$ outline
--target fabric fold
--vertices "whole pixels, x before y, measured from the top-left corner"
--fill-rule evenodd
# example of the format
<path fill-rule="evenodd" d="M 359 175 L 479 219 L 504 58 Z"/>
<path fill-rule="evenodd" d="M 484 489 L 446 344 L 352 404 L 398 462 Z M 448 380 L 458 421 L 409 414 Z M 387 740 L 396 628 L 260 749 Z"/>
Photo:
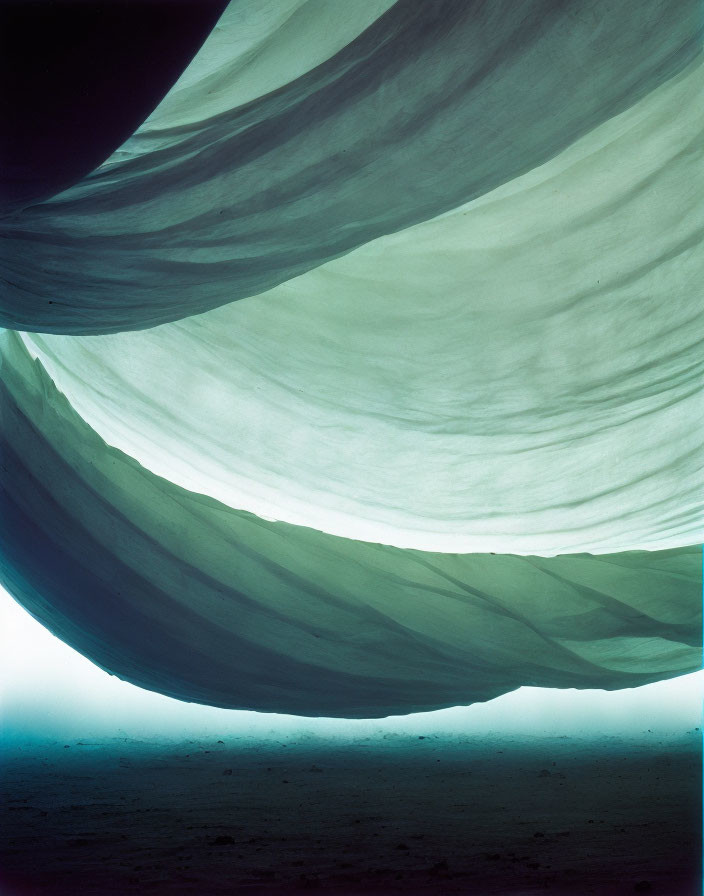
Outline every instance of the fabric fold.
<path fill-rule="evenodd" d="M 16 599 L 55 634 L 108 671 L 138 685 L 184 700 L 240 708 L 311 715 L 374 717 L 486 700 L 522 685 L 613 688 L 632 686 L 692 671 L 701 661 L 701 552 L 699 548 L 593 556 L 531 557 L 437 554 L 352 541 L 284 523 L 269 522 L 178 487 L 150 473 L 126 455 L 106 445 L 73 410 L 15 333 L 2 334 L 2 469 L 1 473 L 2 583 Z"/>
<path fill-rule="evenodd" d="M 2 222 L 0 324 L 15 329 L 63 333 L 105 333 L 144 328 L 196 314 L 265 291 L 373 240 L 449 211 L 548 161 L 601 123 L 627 109 L 688 66 L 700 54 L 702 23 L 697 0 L 641 0 L 615 4 L 606 0 L 491 2 L 399 0 L 385 12 L 383 2 L 322 43 L 332 55 L 309 71 L 281 70 L 281 53 L 263 54 L 264 70 L 245 68 L 244 77 L 253 79 L 250 94 L 270 90 L 241 104 L 247 93 L 238 87 L 239 69 L 225 54 L 216 55 L 226 83 L 207 71 L 209 49 L 202 50 L 171 97 L 162 128 L 158 112 L 107 164 L 61 195 Z M 237 47 L 238 15 L 224 18 Z M 310 40 L 311 29 L 293 30 L 292 39 Z M 228 77 L 234 85 L 231 106 L 226 103 Z M 267 6 L 275 31 L 280 13 Z"/>
<path fill-rule="evenodd" d="M 623 113 L 596 128 L 548 163 L 454 211 L 370 243 L 266 293 L 180 322 L 139 332 L 99 336 L 23 334 L 22 339 L 81 416 L 108 442 L 167 480 L 254 514 L 351 538 L 431 551 L 536 554 L 666 549 L 704 541 L 704 369 L 703 246 L 704 67 L 699 60 Z"/>

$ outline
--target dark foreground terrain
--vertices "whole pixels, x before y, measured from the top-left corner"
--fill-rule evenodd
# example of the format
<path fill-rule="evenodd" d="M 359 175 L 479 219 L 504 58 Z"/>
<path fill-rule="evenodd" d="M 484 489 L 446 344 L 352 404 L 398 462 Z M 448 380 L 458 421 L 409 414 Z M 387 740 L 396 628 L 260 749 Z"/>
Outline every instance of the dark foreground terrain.
<path fill-rule="evenodd" d="M 640 740 L 564 738 L 537 739 L 381 736 L 344 742 L 315 739 L 279 742 L 246 738 L 154 744 L 125 740 L 6 746 L 3 753 L 0 888 L 3 896 L 123 894 L 326 893 L 338 894 L 455 893 L 510 896 L 539 893 L 606 896 L 636 893 L 688 896 L 701 893 L 701 744 L 697 731 L 676 738 L 645 734 Z"/>

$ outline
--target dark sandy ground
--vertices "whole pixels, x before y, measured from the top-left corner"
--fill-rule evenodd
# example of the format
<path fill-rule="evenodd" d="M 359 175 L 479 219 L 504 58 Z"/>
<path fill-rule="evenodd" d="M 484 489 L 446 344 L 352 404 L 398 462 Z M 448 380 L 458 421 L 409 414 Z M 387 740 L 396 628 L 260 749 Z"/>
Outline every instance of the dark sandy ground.
<path fill-rule="evenodd" d="M 453 893 L 511 896 L 539 893 L 610 896 L 635 893 L 688 896 L 701 893 L 701 741 L 694 731 L 678 736 L 646 735 L 637 740 L 566 738 L 533 739 L 390 735 L 335 742 L 317 738 L 277 743 L 250 738 L 162 743 L 113 740 L 6 746 L 3 753 L 0 888 L 3 896 L 125 894 L 324 893 L 340 894 Z"/>

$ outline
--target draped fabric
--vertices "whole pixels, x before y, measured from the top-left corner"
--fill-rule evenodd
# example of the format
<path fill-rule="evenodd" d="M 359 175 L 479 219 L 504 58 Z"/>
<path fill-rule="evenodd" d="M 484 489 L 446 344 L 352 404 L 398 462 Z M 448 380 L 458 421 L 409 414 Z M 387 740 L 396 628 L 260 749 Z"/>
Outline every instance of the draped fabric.
<path fill-rule="evenodd" d="M 272 518 L 357 538 L 441 551 L 500 551 L 547 554 L 665 548 L 700 541 L 704 508 L 702 305 L 704 208 L 701 142 L 704 125 L 704 66 L 696 64 L 538 169 L 450 213 L 369 244 L 257 297 L 167 326 L 106 337 L 25 335 L 25 342 L 80 413 L 108 441 L 135 457 L 146 467 L 186 487 Z"/>
<path fill-rule="evenodd" d="M 267 521 L 182 489 L 146 471 L 128 456 L 106 445 L 73 411 L 37 363 L 31 361 L 16 335 L 5 334 L 3 348 L 3 537 L 7 581 L 14 594 L 44 625 L 99 664 L 129 681 L 184 699 L 220 705 L 296 713 L 370 717 L 484 700 L 522 685 L 613 688 L 641 684 L 696 668 L 700 628 L 701 552 L 695 548 L 591 556 L 583 554 L 548 558 L 485 554 L 459 555 L 407 550 L 339 538 L 310 529 Z"/>
<path fill-rule="evenodd" d="M 2 327 L 69 333 L 99 333 L 136 329 L 176 319 L 262 292 L 375 238 L 442 214 L 542 164 L 603 121 L 626 109 L 700 56 L 702 21 L 699 0 L 640 0 L 636 2 L 535 0 L 486 2 L 401 0 L 387 10 L 376 0 L 346 36 L 349 42 L 336 52 L 337 40 L 321 38 L 332 55 L 305 73 L 286 71 L 287 84 L 266 71 L 256 85 L 269 92 L 254 98 L 239 87 L 239 68 L 232 65 L 232 106 L 227 104 L 228 88 L 198 74 L 214 62 L 207 43 L 194 61 L 196 69 L 168 107 L 161 127 L 159 109 L 134 141 L 96 172 L 49 202 L 34 206 L 2 225 Z M 308 43 L 295 30 L 286 55 L 306 57 Z M 279 72 L 281 53 L 261 61 Z M 237 7 L 224 24 L 238 32 Z M 331 15 L 329 9 L 316 33 L 325 34 Z M 275 32 L 280 19 L 272 14 L 268 26 Z"/>
<path fill-rule="evenodd" d="M 690 672 L 701 665 L 701 548 L 704 530 L 704 296 L 703 68 L 698 4 L 688 2 L 369 2 L 343 13 L 333 0 L 288 0 L 255 4 L 236 0 L 163 103 L 115 155 L 64 193 L 2 221 L 1 364 L 0 572 L 7 589 L 49 629 L 104 668 L 134 683 L 182 699 L 224 706 L 313 715 L 376 716 L 486 700 L 522 685 L 620 688 Z"/>

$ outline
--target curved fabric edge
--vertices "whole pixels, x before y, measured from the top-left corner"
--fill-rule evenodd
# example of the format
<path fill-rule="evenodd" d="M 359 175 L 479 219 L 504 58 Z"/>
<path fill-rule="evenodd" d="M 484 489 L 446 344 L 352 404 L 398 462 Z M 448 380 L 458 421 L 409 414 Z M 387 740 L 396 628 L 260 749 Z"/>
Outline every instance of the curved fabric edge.
<path fill-rule="evenodd" d="M 366 0 L 362 3 L 342 4 L 337 0 L 278 0 L 274 3 L 252 3 L 248 0 L 231 0 L 222 16 L 197 55 L 164 99 L 134 135 L 107 164 L 118 163 L 170 143 L 176 129 L 185 134 L 189 128 L 258 99 L 297 79 L 328 60 L 353 41 L 394 5 L 397 0 Z"/>
<path fill-rule="evenodd" d="M 600 123 L 626 109 L 687 66 L 700 53 L 702 25 L 695 0 L 653 0 L 616 4 L 601 0 L 556 4 L 549 0 L 486 3 L 452 0 L 423 4 L 405 0 L 394 5 L 356 39 L 312 71 L 257 100 L 173 132 L 166 147 L 162 131 L 156 150 L 102 169 L 52 201 L 31 208 L 4 227 L 0 269 L 4 280 L 0 324 L 18 329 L 60 333 L 104 333 L 151 327 L 263 292 L 366 243 L 457 207 L 550 159 Z"/>
<path fill-rule="evenodd" d="M 0 7 L 0 30 L 3 36 L 0 77 L 3 88 L 2 136 L 0 147 L 0 217 L 8 216 L 63 191 L 90 173 L 117 150 L 161 102 L 201 48 L 227 4 L 227 0 L 152 0 L 148 3 L 3 3 Z"/>
<path fill-rule="evenodd" d="M 356 542 L 281 523 L 269 523 L 172 485 L 108 446 L 77 416 L 37 362 L 32 361 L 15 333 L 0 336 L 2 372 L 1 575 L 7 590 L 48 629 L 104 669 L 142 687 L 181 699 L 226 707 L 310 715 L 374 717 L 484 701 L 523 685 L 614 689 L 642 684 L 696 670 L 701 664 L 701 551 L 697 548 L 601 556 L 517 557 L 509 555 L 440 555 Z"/>
<path fill-rule="evenodd" d="M 260 296 L 169 325 L 144 331 L 100 336 L 23 334 L 22 339 L 81 417 L 107 441 L 169 481 L 261 517 L 314 528 L 338 536 L 434 552 L 535 554 L 602 553 L 677 548 L 704 540 L 704 449 L 697 423 L 704 415 L 704 317 L 700 285 L 704 276 L 703 66 L 700 60 L 628 110 L 591 132 L 549 163 L 450 213 L 374 242 Z"/>

